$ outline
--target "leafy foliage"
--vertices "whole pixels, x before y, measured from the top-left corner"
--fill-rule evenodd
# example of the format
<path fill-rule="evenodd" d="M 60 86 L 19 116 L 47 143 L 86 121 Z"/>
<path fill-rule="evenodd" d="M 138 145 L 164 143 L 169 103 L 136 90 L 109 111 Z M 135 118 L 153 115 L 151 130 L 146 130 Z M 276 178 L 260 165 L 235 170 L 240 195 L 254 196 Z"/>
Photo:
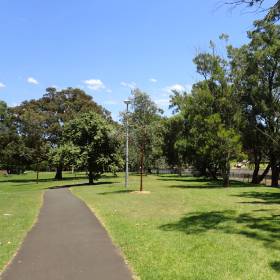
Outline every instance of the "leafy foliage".
<path fill-rule="evenodd" d="M 65 126 L 63 136 L 65 146 L 61 149 L 68 152 L 66 153 L 72 158 L 71 162 L 87 169 L 89 177 L 89 183 L 91 184 L 100 177 L 101 174 L 107 171 L 114 171 L 123 165 L 119 150 L 120 144 L 115 136 L 116 133 L 113 126 L 98 114 L 94 112 L 82 114 L 78 117 L 70 121 Z M 75 159 L 73 161 L 73 154 Z"/>

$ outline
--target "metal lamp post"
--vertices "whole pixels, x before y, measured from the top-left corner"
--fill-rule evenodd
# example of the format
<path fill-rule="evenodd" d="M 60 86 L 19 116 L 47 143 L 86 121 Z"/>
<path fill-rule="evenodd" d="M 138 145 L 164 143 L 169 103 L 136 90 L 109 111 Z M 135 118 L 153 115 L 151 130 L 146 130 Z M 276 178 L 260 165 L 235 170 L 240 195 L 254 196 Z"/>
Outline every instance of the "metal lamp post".
<path fill-rule="evenodd" d="M 128 187 L 128 174 L 129 170 L 128 163 L 128 154 L 129 152 L 128 147 L 129 143 L 128 138 L 128 114 L 129 110 L 128 112 L 129 104 L 132 102 L 129 100 L 125 100 L 124 102 L 126 105 L 126 163 L 125 180 L 125 186 L 126 190 Z"/>

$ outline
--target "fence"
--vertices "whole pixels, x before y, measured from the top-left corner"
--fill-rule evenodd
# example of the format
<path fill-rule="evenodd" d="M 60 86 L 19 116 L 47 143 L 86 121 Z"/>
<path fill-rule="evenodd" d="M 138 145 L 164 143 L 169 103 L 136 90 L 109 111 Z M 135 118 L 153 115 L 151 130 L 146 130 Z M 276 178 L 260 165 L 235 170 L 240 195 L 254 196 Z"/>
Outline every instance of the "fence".
<path fill-rule="evenodd" d="M 232 169 L 230 173 L 230 179 L 233 180 L 245 182 L 249 183 L 252 179 L 253 171 L 249 169 Z M 270 185 L 271 183 L 271 173 L 269 172 L 264 178 L 261 183 L 261 184 Z M 260 169 L 259 174 L 263 174 L 261 173 L 265 170 L 261 170 Z"/>
<path fill-rule="evenodd" d="M 230 180 L 240 181 L 245 183 L 250 183 L 252 179 L 253 171 L 249 169 L 232 169 L 230 173 Z M 179 170 L 173 169 L 153 169 L 151 170 L 152 174 L 180 174 Z M 181 174 L 185 176 L 199 176 L 199 172 L 193 169 L 183 169 L 182 171 L 181 169 Z M 264 178 L 261 184 L 270 185 L 271 183 L 271 173 L 268 173 Z M 260 174 L 264 171 L 260 170 L 259 174 Z"/>
<path fill-rule="evenodd" d="M 152 169 L 151 172 L 153 174 L 158 174 L 156 175 L 163 174 L 180 174 L 184 176 L 199 176 L 199 172 L 197 170 L 191 169 L 180 169 L 182 170 L 174 169 Z"/>

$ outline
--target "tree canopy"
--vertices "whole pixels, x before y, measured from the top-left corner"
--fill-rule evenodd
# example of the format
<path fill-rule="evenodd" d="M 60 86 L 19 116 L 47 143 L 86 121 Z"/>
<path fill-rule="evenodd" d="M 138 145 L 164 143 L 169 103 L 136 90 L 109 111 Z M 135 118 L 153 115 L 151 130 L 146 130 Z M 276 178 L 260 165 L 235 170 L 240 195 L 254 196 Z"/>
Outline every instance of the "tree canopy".
<path fill-rule="evenodd" d="M 63 142 L 68 146 L 68 154 L 76 154 L 76 157 L 72 157 L 72 161 L 77 165 L 84 168 L 88 171 L 89 183 L 91 184 L 101 176 L 101 174 L 107 171 L 113 171 L 122 166 L 123 164 L 119 150 L 120 144 L 115 136 L 116 134 L 114 127 L 98 114 L 94 112 L 82 114 L 78 117 L 70 121 L 65 125 L 63 135 Z M 77 150 L 74 150 L 75 146 Z"/>

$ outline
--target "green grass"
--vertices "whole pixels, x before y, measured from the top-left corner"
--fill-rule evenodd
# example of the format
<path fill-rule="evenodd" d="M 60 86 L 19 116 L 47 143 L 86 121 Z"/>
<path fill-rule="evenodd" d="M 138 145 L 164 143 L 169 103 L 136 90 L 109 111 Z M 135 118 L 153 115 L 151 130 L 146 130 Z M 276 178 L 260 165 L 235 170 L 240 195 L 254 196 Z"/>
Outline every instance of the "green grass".
<path fill-rule="evenodd" d="M 123 191 L 123 177 L 116 178 L 110 177 L 102 179 L 104 184 L 80 188 L 76 187 L 72 188 L 73 193 L 79 196 L 92 208 L 108 230 L 115 243 L 120 246 L 133 270 L 142 280 L 163 279 L 192 279 L 197 280 L 220 279 L 233 280 L 280 279 L 280 190 L 266 187 L 258 187 L 236 183 L 230 188 L 224 189 L 218 183 L 192 178 L 169 176 L 147 176 L 145 180 L 145 189 L 151 191 L 151 194 L 142 195 Z M 130 189 L 137 189 L 139 177 L 134 176 L 130 178 Z"/>
<path fill-rule="evenodd" d="M 36 176 L 35 172 L 22 175 L 0 176 L 0 271 L 1 271 L 17 250 L 26 234 L 30 229 L 36 220 L 42 201 L 43 193 L 48 187 L 73 183 L 77 182 L 80 179 L 70 178 L 71 174 L 66 174 L 66 180 L 59 182 L 52 180 L 54 173 L 44 173 L 40 174 L 40 181 L 37 185 L 35 180 Z"/>

